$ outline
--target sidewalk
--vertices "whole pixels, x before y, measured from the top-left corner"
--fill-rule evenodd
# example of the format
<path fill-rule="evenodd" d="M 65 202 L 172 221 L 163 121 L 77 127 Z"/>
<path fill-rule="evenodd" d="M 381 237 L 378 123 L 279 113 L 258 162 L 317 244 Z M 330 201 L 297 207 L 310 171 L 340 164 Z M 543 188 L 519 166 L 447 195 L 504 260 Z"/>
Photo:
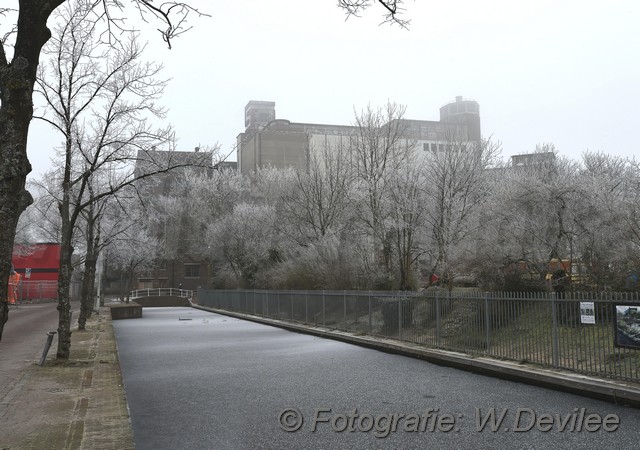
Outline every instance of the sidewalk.
<path fill-rule="evenodd" d="M 103 307 L 87 321 L 86 331 L 73 331 L 71 341 L 71 352 L 69 361 L 59 361 L 55 359 L 56 340 L 55 338 L 45 365 L 41 368 L 35 360 L 26 365 L 21 377 L 14 383 L 10 391 L 4 395 L 0 404 L 0 449 L 134 449 L 133 437 L 118 358 L 116 344 L 109 309 Z"/>

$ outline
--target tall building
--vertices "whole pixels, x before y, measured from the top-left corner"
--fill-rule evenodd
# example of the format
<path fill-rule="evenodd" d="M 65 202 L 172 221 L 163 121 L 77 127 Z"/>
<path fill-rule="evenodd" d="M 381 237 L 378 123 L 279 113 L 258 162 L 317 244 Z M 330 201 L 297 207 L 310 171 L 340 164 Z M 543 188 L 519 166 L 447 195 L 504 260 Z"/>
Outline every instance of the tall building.
<path fill-rule="evenodd" d="M 279 168 L 292 167 L 302 170 L 307 170 L 310 152 L 326 143 L 348 145 L 350 137 L 357 135 L 357 127 L 350 125 L 341 125 L 302 123 L 276 118 L 275 102 L 261 101 L 250 101 L 245 108 L 245 131 L 237 135 L 237 156 L 238 168 L 241 173 L 247 174 L 268 166 Z M 480 142 L 481 134 L 479 104 L 475 101 L 458 96 L 455 101 L 440 107 L 440 121 L 414 120 L 402 119 L 407 139 L 411 139 L 422 152 L 443 151 L 452 139 L 460 141 Z"/>
<path fill-rule="evenodd" d="M 457 96 L 454 102 L 448 103 L 440 108 L 440 122 L 448 124 L 456 124 L 463 128 L 469 141 L 480 142 L 481 138 L 481 133 L 479 109 L 479 104 L 474 100 L 465 99 L 461 96 Z"/>

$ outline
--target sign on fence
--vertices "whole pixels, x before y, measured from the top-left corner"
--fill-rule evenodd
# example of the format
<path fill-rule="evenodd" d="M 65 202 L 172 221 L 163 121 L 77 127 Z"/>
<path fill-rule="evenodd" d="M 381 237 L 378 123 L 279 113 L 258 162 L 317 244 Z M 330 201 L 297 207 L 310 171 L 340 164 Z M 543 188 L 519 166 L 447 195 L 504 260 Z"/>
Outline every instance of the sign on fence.
<path fill-rule="evenodd" d="M 615 345 L 619 347 L 636 348 L 640 348 L 640 305 L 616 305 L 615 328 Z"/>
<path fill-rule="evenodd" d="M 596 324 L 595 315 L 595 311 L 594 302 L 580 302 L 580 308 L 581 324 Z"/>

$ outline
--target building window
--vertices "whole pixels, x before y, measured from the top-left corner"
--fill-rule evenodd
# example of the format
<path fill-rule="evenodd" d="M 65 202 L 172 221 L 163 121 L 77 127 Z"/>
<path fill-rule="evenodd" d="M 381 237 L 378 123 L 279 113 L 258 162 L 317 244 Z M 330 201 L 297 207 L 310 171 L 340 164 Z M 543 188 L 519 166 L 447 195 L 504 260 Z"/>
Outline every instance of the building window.
<path fill-rule="evenodd" d="M 200 264 L 185 264 L 185 278 L 199 278 L 200 276 Z"/>
<path fill-rule="evenodd" d="M 429 145 L 431 144 L 427 143 L 423 143 L 423 151 L 429 151 Z"/>
<path fill-rule="evenodd" d="M 152 289 L 153 287 L 153 279 L 149 278 L 139 278 L 138 281 L 138 289 Z"/>

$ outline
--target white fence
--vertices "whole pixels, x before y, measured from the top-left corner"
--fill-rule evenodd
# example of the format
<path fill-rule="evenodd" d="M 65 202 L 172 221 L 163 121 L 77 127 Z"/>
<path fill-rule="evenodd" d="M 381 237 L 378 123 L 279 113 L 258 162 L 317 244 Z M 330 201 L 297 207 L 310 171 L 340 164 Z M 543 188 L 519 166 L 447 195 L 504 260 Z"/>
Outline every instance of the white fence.
<path fill-rule="evenodd" d="M 150 288 L 146 289 L 142 289 L 131 291 L 130 296 L 131 299 L 146 297 L 160 297 L 167 296 L 187 298 L 193 298 L 193 292 L 194 291 L 190 290 L 171 288 Z"/>

